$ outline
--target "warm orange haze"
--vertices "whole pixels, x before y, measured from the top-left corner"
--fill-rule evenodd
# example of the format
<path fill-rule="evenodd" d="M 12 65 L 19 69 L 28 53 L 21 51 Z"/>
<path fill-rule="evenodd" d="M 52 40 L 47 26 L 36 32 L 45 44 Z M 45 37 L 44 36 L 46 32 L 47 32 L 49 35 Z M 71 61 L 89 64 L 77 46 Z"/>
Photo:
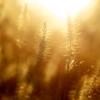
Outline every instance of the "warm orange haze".
<path fill-rule="evenodd" d="M 100 100 L 100 27 L 100 19 L 99 21 L 100 13 L 100 0 L 0 0 L 0 100 Z"/>

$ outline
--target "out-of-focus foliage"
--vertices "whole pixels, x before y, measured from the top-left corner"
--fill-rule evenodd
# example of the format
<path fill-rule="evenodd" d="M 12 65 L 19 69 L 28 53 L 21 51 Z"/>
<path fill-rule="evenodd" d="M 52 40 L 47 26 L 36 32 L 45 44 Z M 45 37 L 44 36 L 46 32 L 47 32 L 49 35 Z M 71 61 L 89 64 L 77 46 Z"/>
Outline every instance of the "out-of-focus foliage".
<path fill-rule="evenodd" d="M 32 11 L 30 11 L 26 4 L 24 8 L 18 4 L 18 0 L 0 0 L 0 100 L 99 100 L 100 98 L 100 59 L 100 31 L 99 26 L 100 22 L 99 21 L 100 13 L 99 0 L 95 0 L 92 6 L 77 16 L 77 18 L 73 20 L 70 19 L 66 26 L 66 31 L 61 28 L 54 27 L 56 22 L 56 20 L 53 24 L 54 19 L 50 16 L 46 18 L 42 9 L 38 7 L 34 7 Z"/>

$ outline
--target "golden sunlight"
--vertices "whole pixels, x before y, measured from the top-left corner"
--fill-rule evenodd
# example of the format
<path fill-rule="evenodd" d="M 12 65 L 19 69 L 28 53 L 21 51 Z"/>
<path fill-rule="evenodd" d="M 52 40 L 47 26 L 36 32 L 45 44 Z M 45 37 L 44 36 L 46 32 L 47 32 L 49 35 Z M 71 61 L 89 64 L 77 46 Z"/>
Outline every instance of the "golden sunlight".
<path fill-rule="evenodd" d="M 32 9 L 33 6 L 34 8 L 34 5 L 39 5 L 43 7 L 45 10 L 46 8 L 48 12 L 49 11 L 56 17 L 62 20 L 64 20 L 68 17 L 66 16 L 72 16 L 72 17 L 77 15 L 77 14 L 83 10 L 87 7 L 88 7 L 88 6 L 90 2 L 90 0 L 20 0 L 20 3 L 25 4 L 26 4 Z"/>
<path fill-rule="evenodd" d="M 69 16 L 75 16 L 81 11 L 87 7 L 88 7 L 88 6 L 90 2 L 90 0 L 42 0 L 44 1 L 38 0 L 39 2 L 38 3 L 42 4 L 45 8 L 52 12 L 55 16 L 63 20 L 66 20 L 66 17 Z"/>
<path fill-rule="evenodd" d="M 64 0 L 65 2 L 64 3 L 66 7 L 67 11 L 67 12 L 69 15 L 70 16 L 75 16 L 83 10 L 87 8 L 89 5 L 91 0 Z"/>

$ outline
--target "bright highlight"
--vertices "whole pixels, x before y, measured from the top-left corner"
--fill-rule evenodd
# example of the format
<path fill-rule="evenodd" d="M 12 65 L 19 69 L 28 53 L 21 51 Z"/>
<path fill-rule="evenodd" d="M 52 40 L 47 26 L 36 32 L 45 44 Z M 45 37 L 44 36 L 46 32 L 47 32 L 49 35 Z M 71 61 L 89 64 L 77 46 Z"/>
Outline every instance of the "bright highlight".
<path fill-rule="evenodd" d="M 30 8 L 35 7 L 33 5 L 35 4 L 36 6 L 36 4 L 41 6 L 45 8 L 43 9 L 47 9 L 47 11 L 49 11 L 54 15 L 59 18 L 64 20 L 64 18 L 65 20 L 67 16 L 75 16 L 80 12 L 89 6 L 89 4 L 91 0 L 20 0 L 20 2 L 21 2 L 28 5 Z"/>

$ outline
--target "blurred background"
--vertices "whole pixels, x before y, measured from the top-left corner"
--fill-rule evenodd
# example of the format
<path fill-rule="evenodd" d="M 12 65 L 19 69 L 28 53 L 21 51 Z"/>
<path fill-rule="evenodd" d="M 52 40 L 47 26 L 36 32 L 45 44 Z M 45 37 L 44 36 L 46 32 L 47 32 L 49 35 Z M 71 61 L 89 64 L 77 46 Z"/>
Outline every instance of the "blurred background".
<path fill-rule="evenodd" d="M 100 0 L 0 0 L 0 100 L 100 100 L 100 51 L 100 23 L 99 19 L 100 15 Z"/>

